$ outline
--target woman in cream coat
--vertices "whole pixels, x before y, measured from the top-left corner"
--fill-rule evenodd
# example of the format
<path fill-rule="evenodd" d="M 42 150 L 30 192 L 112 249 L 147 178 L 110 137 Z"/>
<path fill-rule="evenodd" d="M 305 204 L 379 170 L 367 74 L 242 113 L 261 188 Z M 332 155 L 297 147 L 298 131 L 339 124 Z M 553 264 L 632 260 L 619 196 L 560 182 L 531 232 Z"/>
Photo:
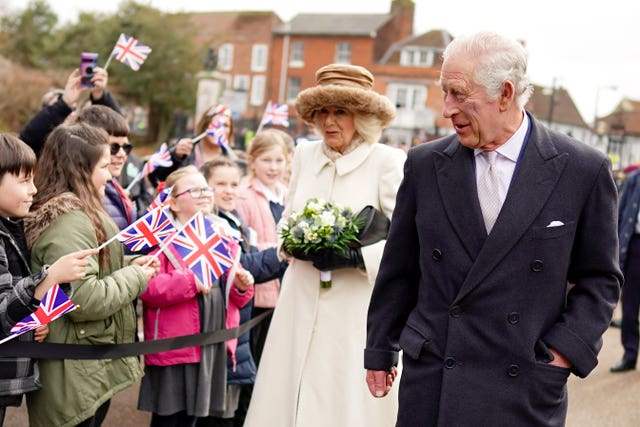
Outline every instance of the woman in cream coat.
<path fill-rule="evenodd" d="M 318 426 L 391 426 L 396 422 L 396 399 L 375 399 L 369 393 L 365 382 L 362 354 L 365 343 L 367 309 L 385 241 L 381 240 L 356 250 L 350 250 L 346 258 L 335 254 L 313 254 L 304 260 L 293 257 L 283 279 L 282 289 L 269 332 L 245 426 L 313 427 Z M 384 128 L 394 119 L 395 110 L 389 100 L 373 91 L 373 76 L 368 70 L 357 66 L 332 64 L 319 69 L 316 75 L 317 85 L 300 93 L 296 102 L 296 109 L 301 118 L 321 132 L 323 140 L 299 144 L 294 155 L 288 201 L 282 221 L 293 211 L 300 211 L 309 198 L 317 197 L 329 200 L 358 212 L 369 204 L 390 218 L 394 208 L 396 193 L 402 177 L 405 154 L 400 150 L 377 143 Z M 319 283 L 319 271 L 313 264 L 332 270 L 332 287 L 322 290 Z"/>

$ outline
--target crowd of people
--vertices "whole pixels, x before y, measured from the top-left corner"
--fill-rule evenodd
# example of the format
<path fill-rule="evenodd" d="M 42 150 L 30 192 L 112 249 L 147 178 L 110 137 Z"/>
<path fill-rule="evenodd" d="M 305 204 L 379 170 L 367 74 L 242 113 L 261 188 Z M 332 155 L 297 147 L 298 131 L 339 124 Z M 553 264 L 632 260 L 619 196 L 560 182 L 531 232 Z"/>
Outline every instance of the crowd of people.
<path fill-rule="evenodd" d="M 169 146 L 170 166 L 159 165 L 135 187 L 128 188 L 132 150 L 129 127 L 107 85 L 107 71 L 96 67 L 92 88 L 81 88 L 78 69 L 72 72 L 64 89 L 45 96 L 42 108 L 17 135 L 0 134 L 0 339 L 8 336 L 16 323 L 36 310 L 44 294 L 57 282 L 78 308 L 50 323 L 19 336 L 17 340 L 86 345 L 122 344 L 230 330 L 262 315 L 264 319 L 250 330 L 224 341 L 134 356 L 107 359 L 5 358 L 0 360 L 0 426 L 7 406 L 20 406 L 25 394 L 31 426 L 101 426 L 115 394 L 140 381 L 138 409 L 151 413 L 151 427 L 332 426 L 473 426 L 477 425 L 562 426 L 566 417 L 568 375 L 587 376 L 596 365 L 602 336 L 611 319 L 623 278 L 618 260 L 617 191 L 607 158 L 596 150 L 547 128 L 523 108 L 533 90 L 526 76 L 527 57 L 520 43 L 491 32 L 458 37 L 445 49 L 440 81 L 444 93 L 443 115 L 452 122 L 455 134 L 405 151 L 379 142 L 397 113 L 391 101 L 374 90 L 374 74 L 358 65 L 330 64 L 317 69 L 315 85 L 298 93 L 295 113 L 322 137 L 296 145 L 285 129 L 259 129 L 241 154 L 207 132 L 213 125 L 222 129 L 227 141 L 233 141 L 234 123 L 230 110 L 222 104 L 211 105 L 198 120 L 194 135 L 177 139 Z M 200 213 L 239 244 L 239 264 L 208 286 L 192 271 L 173 244 L 135 252 L 111 238 L 145 215 L 153 198 L 167 191 L 164 210 L 178 228 Z M 300 251 L 283 245 L 277 227 L 316 197 L 365 215 L 356 245 Z M 638 341 L 636 300 L 634 345 L 617 368 L 635 368 Z M 331 272 L 331 287 L 320 287 L 319 272 Z M 138 331 L 137 311 L 142 312 L 142 331 Z M 133 176 L 142 167 L 136 159 Z"/>

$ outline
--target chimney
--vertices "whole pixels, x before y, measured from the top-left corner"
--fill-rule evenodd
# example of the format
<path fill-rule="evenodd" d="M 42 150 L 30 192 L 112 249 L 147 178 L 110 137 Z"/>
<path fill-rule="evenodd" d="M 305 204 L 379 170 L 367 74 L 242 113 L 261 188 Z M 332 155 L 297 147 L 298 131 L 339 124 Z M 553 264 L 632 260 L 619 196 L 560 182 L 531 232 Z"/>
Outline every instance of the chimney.
<path fill-rule="evenodd" d="M 414 13 L 415 5 L 414 1 L 410 0 L 392 0 L 391 3 L 390 14 L 394 17 L 395 25 L 399 40 L 413 36 Z"/>

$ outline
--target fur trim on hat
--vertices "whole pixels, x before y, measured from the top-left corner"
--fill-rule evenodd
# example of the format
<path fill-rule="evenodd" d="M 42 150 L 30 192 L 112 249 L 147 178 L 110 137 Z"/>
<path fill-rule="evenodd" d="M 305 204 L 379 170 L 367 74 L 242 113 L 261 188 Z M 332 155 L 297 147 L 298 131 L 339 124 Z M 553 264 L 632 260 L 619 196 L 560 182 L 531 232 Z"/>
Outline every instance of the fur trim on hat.
<path fill-rule="evenodd" d="M 360 66 L 343 64 L 329 64 L 319 69 L 316 73 L 317 86 L 301 91 L 297 97 L 295 106 L 298 114 L 306 123 L 313 125 L 313 114 L 319 109 L 326 107 L 340 107 L 355 112 L 376 115 L 381 122 L 383 128 L 389 125 L 395 117 L 395 108 L 389 99 L 373 90 L 374 76 L 365 68 Z"/>
<path fill-rule="evenodd" d="M 327 85 L 325 86 L 316 86 L 300 92 L 296 101 L 295 107 L 297 112 L 304 121 L 309 124 L 313 124 L 313 116 L 314 112 L 321 108 L 330 106 L 341 107 L 351 111 L 354 111 L 376 115 L 381 121 L 382 127 L 388 126 L 393 120 L 395 116 L 395 108 L 392 104 L 389 99 L 371 90 L 366 90 L 354 87 L 335 85 Z"/>

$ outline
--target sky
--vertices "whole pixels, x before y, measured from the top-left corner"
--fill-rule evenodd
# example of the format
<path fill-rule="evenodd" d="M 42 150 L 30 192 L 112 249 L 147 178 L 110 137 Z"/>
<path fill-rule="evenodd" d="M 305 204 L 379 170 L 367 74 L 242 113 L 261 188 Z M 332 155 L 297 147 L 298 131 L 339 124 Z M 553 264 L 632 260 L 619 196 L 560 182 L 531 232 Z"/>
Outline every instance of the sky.
<path fill-rule="evenodd" d="M 545 87 L 560 86 L 568 90 L 586 122 L 592 122 L 595 112 L 600 116 L 610 113 L 623 97 L 640 100 L 640 11 L 640 2 L 625 0 L 578 2 L 558 0 L 540 0 L 533 2 L 506 0 L 415 0 L 414 31 L 416 35 L 435 29 L 443 29 L 455 36 L 482 30 L 492 30 L 525 41 L 529 57 L 529 78 L 534 83 Z M 200 0 L 138 0 L 166 12 L 181 12 L 251 10 L 273 11 L 286 22 L 299 13 L 388 13 L 392 0 L 323 0 L 319 1 L 263 0 L 204 1 Z M 47 0 L 62 22 L 76 21 L 78 11 L 114 13 L 119 5 L 119 1 L 113 0 L 89 2 L 85 0 Z M 25 0 L 0 0 L 0 14 L 24 8 Z"/>

